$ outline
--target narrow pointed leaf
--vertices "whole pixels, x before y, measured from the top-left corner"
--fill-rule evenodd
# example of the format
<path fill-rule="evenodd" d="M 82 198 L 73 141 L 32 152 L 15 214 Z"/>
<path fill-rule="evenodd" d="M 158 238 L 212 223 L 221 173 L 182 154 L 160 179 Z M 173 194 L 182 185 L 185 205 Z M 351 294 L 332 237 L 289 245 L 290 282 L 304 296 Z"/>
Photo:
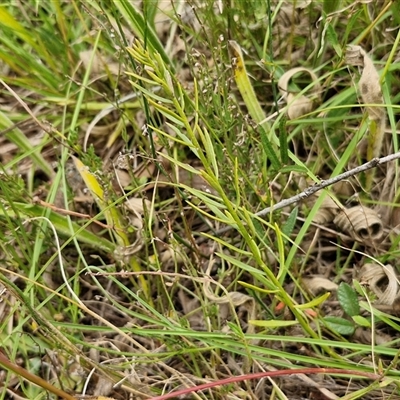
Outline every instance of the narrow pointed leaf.
<path fill-rule="evenodd" d="M 279 132 L 280 152 L 281 160 L 282 164 L 287 164 L 289 159 L 288 154 L 288 150 L 286 122 L 287 121 L 286 117 L 284 117 L 280 120 L 279 127 Z"/>

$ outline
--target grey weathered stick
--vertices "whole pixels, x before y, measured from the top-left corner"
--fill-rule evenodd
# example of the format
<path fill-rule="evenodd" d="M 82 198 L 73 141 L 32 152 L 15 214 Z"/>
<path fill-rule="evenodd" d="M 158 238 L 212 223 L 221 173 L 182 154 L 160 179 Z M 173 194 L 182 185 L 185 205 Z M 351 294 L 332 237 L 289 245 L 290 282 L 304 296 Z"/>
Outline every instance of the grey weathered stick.
<path fill-rule="evenodd" d="M 272 206 L 266 208 L 256 213 L 255 216 L 262 217 L 268 214 L 300 201 L 329 186 L 365 171 L 375 167 L 400 158 L 400 152 L 399 152 L 380 158 L 375 158 L 364 164 L 334 177 L 328 179 L 309 187 L 302 192 L 290 198 L 283 200 Z M 234 228 L 232 226 L 228 226 L 215 232 L 217 236 Z"/>

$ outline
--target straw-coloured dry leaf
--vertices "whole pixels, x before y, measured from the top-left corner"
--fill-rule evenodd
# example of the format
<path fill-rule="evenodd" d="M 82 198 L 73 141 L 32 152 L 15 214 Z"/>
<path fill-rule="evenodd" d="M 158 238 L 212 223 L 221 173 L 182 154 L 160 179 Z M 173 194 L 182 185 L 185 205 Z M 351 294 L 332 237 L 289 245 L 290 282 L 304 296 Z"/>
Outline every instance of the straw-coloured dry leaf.
<path fill-rule="evenodd" d="M 145 207 L 148 211 L 150 209 L 151 205 L 150 201 L 146 199 L 138 198 L 129 198 L 125 203 L 125 205 L 128 209 L 130 211 L 134 214 L 134 216 L 131 220 L 131 224 L 137 228 L 140 229 L 144 228 L 143 227 L 143 216 Z"/>
<path fill-rule="evenodd" d="M 328 192 L 324 199 L 313 220 L 314 223 L 323 226 L 333 221 L 335 217 L 340 211 L 343 207 L 339 200 L 335 197 L 332 193 Z M 318 192 L 304 200 L 305 204 L 310 208 L 313 207 L 318 197 L 324 192 Z M 308 187 L 312 186 L 312 183 L 303 178 L 300 178 L 298 184 L 300 190 L 304 191 Z"/>
<path fill-rule="evenodd" d="M 400 313 L 400 293 L 398 293 L 392 305 L 392 308 L 395 313 L 398 314 Z"/>
<path fill-rule="evenodd" d="M 311 276 L 313 277 L 302 278 L 302 283 L 309 292 L 315 295 L 318 295 L 319 293 L 337 291 L 338 287 L 338 285 L 330 280 L 322 276 Z"/>
<path fill-rule="evenodd" d="M 334 192 L 337 196 L 348 198 L 349 198 L 355 194 L 356 192 L 355 186 L 351 181 L 347 180 L 343 180 L 333 185 L 332 188 Z"/>
<path fill-rule="evenodd" d="M 314 99 L 319 97 L 319 95 L 321 88 L 317 77 L 312 70 L 305 68 L 300 67 L 291 69 L 282 75 L 278 82 L 278 86 L 281 94 L 288 104 L 287 113 L 289 119 L 294 119 L 311 112 L 314 108 Z M 314 87 L 310 90 L 311 98 L 304 95 L 297 95 L 298 91 L 292 91 L 289 87 L 291 81 L 294 76 L 300 74 L 304 74 L 304 73 L 309 75 L 314 83 Z"/>
<path fill-rule="evenodd" d="M 372 241 L 376 242 L 382 239 L 384 231 L 382 222 L 378 214 L 372 209 L 362 206 L 356 206 L 348 209 L 342 209 L 339 214 L 335 217 L 334 222 L 337 227 L 357 241 L 363 243 L 367 243 Z"/>
<path fill-rule="evenodd" d="M 386 117 L 385 108 L 378 105 L 384 103 L 382 93 L 378 72 L 375 67 L 372 61 L 364 50 L 359 46 L 349 46 L 346 53 L 346 62 L 350 65 L 364 67 L 358 84 L 360 93 L 362 100 L 366 107 L 369 117 L 371 121 L 369 138 L 368 142 L 367 157 L 369 159 L 380 156 L 385 131 Z"/>
<path fill-rule="evenodd" d="M 177 265 L 182 264 L 186 261 L 187 261 L 187 258 L 180 248 L 178 249 L 171 246 L 169 247 L 164 246 L 166 247 L 160 251 L 159 256 L 160 263 L 163 264 L 168 262 L 172 262 Z"/>
<path fill-rule="evenodd" d="M 289 93 L 287 97 L 287 102 L 289 106 L 287 113 L 289 119 L 295 119 L 300 117 L 311 112 L 314 108 L 312 100 L 307 97 L 303 95 L 299 96 L 291 93 Z"/>
<path fill-rule="evenodd" d="M 392 305 L 397 297 L 399 287 L 393 267 L 389 264 L 384 266 L 372 263 L 366 263 L 361 269 L 358 278 L 361 284 L 368 285 L 370 290 L 377 295 L 377 303 L 381 304 Z"/>
<path fill-rule="evenodd" d="M 364 50 L 359 46 L 352 46 L 354 45 L 348 47 L 346 54 L 346 63 L 350 65 L 364 67 L 359 82 L 359 88 L 362 100 L 366 104 L 383 104 L 383 98 L 379 79 L 379 75 L 372 61 Z M 370 119 L 375 120 L 379 120 L 385 117 L 385 112 L 383 107 L 367 107 L 367 109 Z"/>
<path fill-rule="evenodd" d="M 232 314 L 233 308 L 239 307 L 239 313 L 242 307 L 242 311 L 246 311 L 248 320 L 254 320 L 256 317 L 256 304 L 254 298 L 246 294 L 234 291 L 235 292 L 229 292 L 225 291 L 226 294 L 222 296 L 216 296 L 212 291 L 210 287 L 211 282 L 206 279 L 203 286 L 204 290 L 204 293 L 209 300 L 219 305 L 221 311 L 226 313 L 228 315 Z M 254 330 L 254 326 L 250 323 L 247 330 L 247 333 L 252 333 Z"/>
<path fill-rule="evenodd" d="M 149 209 L 151 205 L 151 204 L 149 200 L 140 198 L 129 198 L 126 202 L 125 204 L 128 208 L 132 212 L 137 215 L 143 215 L 145 207 L 147 209 Z"/>
<path fill-rule="evenodd" d="M 333 221 L 335 217 L 340 211 L 341 208 L 339 206 L 340 202 L 337 200 L 333 200 L 328 194 L 324 199 L 320 207 L 313 220 L 317 224 L 321 225 L 325 225 Z M 319 192 L 315 195 L 319 196 L 321 192 Z"/>

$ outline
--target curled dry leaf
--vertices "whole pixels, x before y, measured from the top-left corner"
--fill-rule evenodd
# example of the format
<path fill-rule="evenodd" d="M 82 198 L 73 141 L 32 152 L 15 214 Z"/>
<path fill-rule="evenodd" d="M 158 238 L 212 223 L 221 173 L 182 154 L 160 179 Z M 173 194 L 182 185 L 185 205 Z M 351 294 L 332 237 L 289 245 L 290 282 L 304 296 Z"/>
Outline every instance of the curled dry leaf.
<path fill-rule="evenodd" d="M 319 95 L 321 88 L 317 77 L 312 70 L 301 67 L 291 69 L 282 75 L 278 82 L 278 86 L 281 94 L 285 99 L 288 105 L 287 112 L 289 119 L 294 119 L 311 112 L 314 108 L 314 101 L 313 96 L 319 98 Z M 291 91 L 289 87 L 291 80 L 296 74 L 307 73 L 315 84 L 310 92 L 312 96 L 308 97 L 304 95 L 298 95 L 297 92 Z"/>
<path fill-rule="evenodd" d="M 332 188 L 334 192 L 337 196 L 348 198 L 349 198 L 355 194 L 356 192 L 355 186 L 351 181 L 347 180 L 343 180 L 333 185 Z"/>
<path fill-rule="evenodd" d="M 322 276 L 311 276 L 313 277 L 304 278 L 303 277 L 302 282 L 306 289 L 311 293 L 315 295 L 318 295 L 319 293 L 326 292 L 337 291 L 338 287 L 338 285 L 330 280 Z"/>
<path fill-rule="evenodd" d="M 130 198 L 126 201 L 126 205 L 130 211 L 131 211 L 137 215 L 143 215 L 145 206 L 148 210 L 148 207 L 149 209 L 151 204 L 149 200 L 140 198 Z"/>
<path fill-rule="evenodd" d="M 392 305 L 396 299 L 399 287 L 393 267 L 389 264 L 384 266 L 373 263 L 366 263 L 361 269 L 358 277 L 361 284 L 368 285 L 370 290 L 377 295 L 377 303 L 381 304 Z"/>
<path fill-rule="evenodd" d="M 346 63 L 350 65 L 363 67 L 363 71 L 359 81 L 359 88 L 362 101 L 366 104 L 383 104 L 383 98 L 379 79 L 379 75 L 372 61 L 364 50 L 359 46 L 352 46 L 354 45 L 348 47 L 346 54 Z M 367 107 L 367 109 L 370 119 L 375 120 L 379 120 L 385 117 L 385 111 L 383 107 Z"/>
<path fill-rule="evenodd" d="M 131 219 L 131 221 L 132 225 L 139 229 L 143 229 L 143 216 L 145 207 L 148 211 L 149 210 L 151 206 L 151 202 L 149 200 L 140 198 L 129 198 L 125 203 L 125 205 L 128 209 L 130 211 L 134 214 L 134 218 Z"/>
<path fill-rule="evenodd" d="M 205 280 L 203 285 L 204 293 L 209 300 L 221 306 L 226 306 L 229 311 L 224 310 L 229 314 L 233 312 L 232 308 L 237 307 L 241 307 L 247 312 L 248 320 L 256 319 L 256 304 L 254 298 L 248 295 L 238 292 L 229 292 L 225 291 L 226 294 L 223 296 L 215 296 L 210 287 L 211 282 L 209 280 Z M 247 330 L 247 333 L 253 333 L 255 327 L 250 323 Z"/>
<path fill-rule="evenodd" d="M 346 63 L 350 65 L 364 67 L 358 84 L 361 98 L 366 107 L 369 117 L 371 121 L 369 143 L 367 153 L 368 159 L 380 156 L 386 122 L 386 117 L 385 108 L 383 107 L 375 106 L 384 103 L 382 93 L 378 71 L 376 69 L 372 61 L 364 50 L 359 46 L 352 46 L 354 45 L 348 47 L 346 54 Z"/>
<path fill-rule="evenodd" d="M 343 207 L 339 200 L 335 198 L 335 197 L 328 193 L 325 197 L 322 203 L 313 220 L 314 223 L 322 226 L 328 224 L 333 221 L 335 217 L 340 211 Z M 317 199 L 323 192 L 318 192 L 311 196 L 305 199 L 307 206 L 311 208 L 315 203 Z M 301 177 L 298 183 L 299 187 L 303 192 L 307 187 L 311 186 L 312 183 Z"/>
<path fill-rule="evenodd" d="M 324 199 L 320 207 L 313 220 L 316 224 L 323 225 L 327 224 L 333 221 L 336 215 L 341 211 L 339 206 L 340 202 L 337 200 L 333 200 L 328 194 Z M 315 195 L 319 196 L 321 192 L 319 192 Z"/>
<path fill-rule="evenodd" d="M 168 248 L 165 244 L 164 247 L 160 250 L 159 257 L 160 263 L 164 265 L 165 263 L 172 262 L 177 265 L 182 264 L 187 260 L 184 253 L 182 249 L 171 246 L 168 246 Z"/>
<path fill-rule="evenodd" d="M 376 242 L 383 238 L 383 225 L 380 217 L 374 210 L 363 206 L 356 206 L 348 209 L 342 209 L 339 214 L 335 217 L 334 222 L 336 226 L 340 228 L 343 232 L 348 234 L 355 240 L 364 244 L 372 241 Z"/>

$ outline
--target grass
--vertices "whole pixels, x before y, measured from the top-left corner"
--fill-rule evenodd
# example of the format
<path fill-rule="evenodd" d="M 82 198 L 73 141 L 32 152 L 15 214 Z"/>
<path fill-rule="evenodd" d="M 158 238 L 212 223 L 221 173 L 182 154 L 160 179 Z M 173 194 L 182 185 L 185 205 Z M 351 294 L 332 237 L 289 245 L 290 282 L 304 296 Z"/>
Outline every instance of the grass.
<path fill-rule="evenodd" d="M 125 1 L 72 2 L 11 2 L 0 5 L 1 49 L 0 164 L 0 293 L 0 399 L 82 398 L 87 395 L 94 399 L 169 398 L 186 392 L 195 398 L 232 399 L 297 399 L 310 397 L 353 399 L 400 399 L 398 361 L 398 283 L 388 264 L 397 265 L 399 236 L 397 160 L 344 180 L 299 203 L 271 212 L 263 211 L 311 186 L 366 163 L 372 150 L 377 158 L 397 153 L 398 69 L 399 19 L 395 2 L 315 1 L 303 7 L 300 2 L 214 1 L 173 2 L 146 0 L 140 3 Z M 377 127 L 369 112 L 382 103 L 364 104 L 358 85 L 363 68 L 345 62 L 348 45 L 360 46 L 368 53 L 378 71 L 386 123 L 381 147 L 374 135 Z M 294 67 L 302 67 L 283 88 L 285 73 Z M 364 264 L 375 262 L 376 273 L 366 278 Z M 348 223 L 337 224 L 342 210 L 347 210 Z M 377 283 L 370 279 L 383 273 Z"/>

